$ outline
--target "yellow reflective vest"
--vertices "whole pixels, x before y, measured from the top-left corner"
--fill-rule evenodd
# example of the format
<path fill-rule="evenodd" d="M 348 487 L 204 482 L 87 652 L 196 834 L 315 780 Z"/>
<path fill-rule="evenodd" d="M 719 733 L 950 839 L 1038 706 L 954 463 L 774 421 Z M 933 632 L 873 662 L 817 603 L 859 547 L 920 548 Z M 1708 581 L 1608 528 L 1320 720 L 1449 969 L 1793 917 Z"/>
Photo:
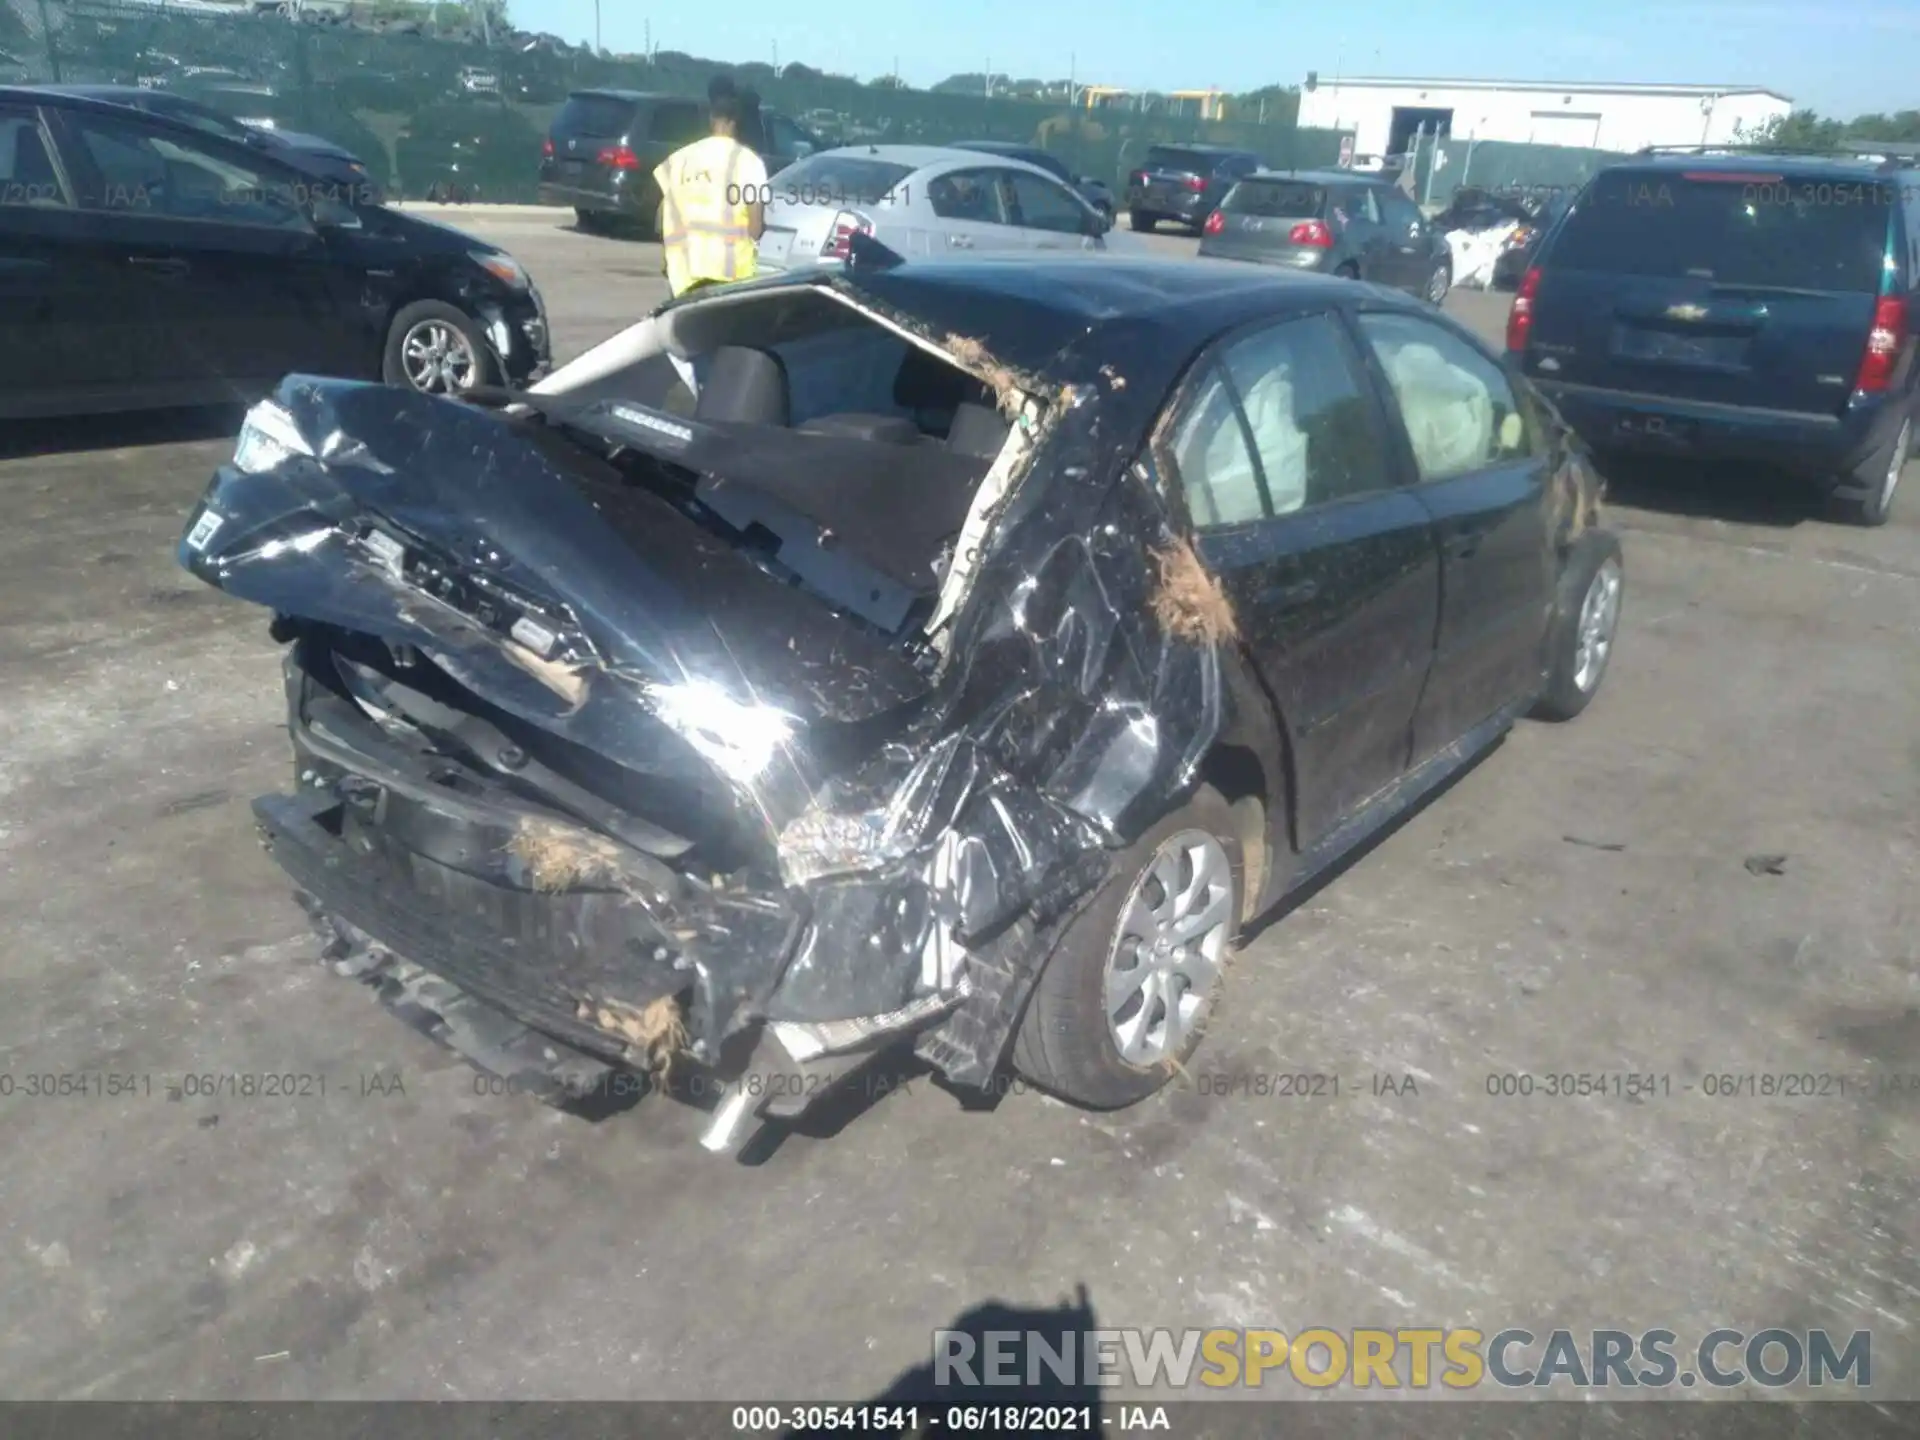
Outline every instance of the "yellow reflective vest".
<path fill-rule="evenodd" d="M 730 137 L 711 136 L 677 150 L 653 172 L 662 196 L 662 241 L 670 290 L 676 298 L 698 281 L 726 282 L 751 278 L 757 270 L 757 248 L 750 232 L 750 209 L 765 171 L 751 151 Z"/>

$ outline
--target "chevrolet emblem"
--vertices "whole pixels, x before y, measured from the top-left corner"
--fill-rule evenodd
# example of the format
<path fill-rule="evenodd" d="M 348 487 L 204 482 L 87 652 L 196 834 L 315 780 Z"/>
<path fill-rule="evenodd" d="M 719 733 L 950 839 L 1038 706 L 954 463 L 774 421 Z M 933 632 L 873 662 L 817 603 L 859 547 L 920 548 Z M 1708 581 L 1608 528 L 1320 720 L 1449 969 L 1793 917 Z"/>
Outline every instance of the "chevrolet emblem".
<path fill-rule="evenodd" d="M 1706 318 L 1708 311 L 1703 307 L 1690 304 L 1682 304 L 1669 307 L 1665 312 L 1668 318 L 1685 321 L 1698 321 Z"/>

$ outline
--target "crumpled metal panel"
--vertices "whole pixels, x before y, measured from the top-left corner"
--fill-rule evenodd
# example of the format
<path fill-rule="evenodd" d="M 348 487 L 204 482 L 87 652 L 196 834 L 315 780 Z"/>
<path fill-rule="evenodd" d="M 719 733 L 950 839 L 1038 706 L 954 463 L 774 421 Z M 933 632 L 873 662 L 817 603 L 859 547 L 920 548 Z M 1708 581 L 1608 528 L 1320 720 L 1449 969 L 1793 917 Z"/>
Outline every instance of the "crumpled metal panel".
<path fill-rule="evenodd" d="M 1111 854 L 1181 795 L 1221 729 L 1223 705 L 1219 648 L 1170 636 L 1155 617 L 1153 551 L 1175 537 L 1149 470 L 1122 465 L 1143 444 L 1142 410 L 1111 369 L 1087 376 L 1065 355 L 1053 377 L 1027 377 L 1032 450 L 989 516 L 975 576 L 946 631 L 943 664 L 930 683 L 884 642 L 779 587 L 778 604 L 750 592 L 762 578 L 734 555 L 637 555 L 574 481 L 492 415 L 392 390 L 292 378 L 278 394 L 317 452 L 256 475 L 223 468 L 204 502 L 223 518 L 216 544 L 180 547 L 181 562 L 210 584 L 285 614 L 416 647 L 487 702 L 625 766 L 659 764 L 657 684 L 701 682 L 734 704 L 779 709 L 794 721 L 763 770 L 734 776 L 745 804 L 764 820 L 779 873 L 730 881 L 741 895 L 786 896 L 811 916 L 788 960 L 694 941 L 700 990 L 716 1032 L 770 1018 L 813 1023 L 902 1011 L 933 997 L 957 1006 L 921 1047 L 958 1078 L 987 1079 L 1058 924 L 1107 874 Z M 570 618 L 562 681 L 490 630 L 388 569 L 356 534 L 370 521 L 390 522 L 463 564 L 498 571 Z M 852 687 L 861 696 L 853 713 L 834 698 Z"/>

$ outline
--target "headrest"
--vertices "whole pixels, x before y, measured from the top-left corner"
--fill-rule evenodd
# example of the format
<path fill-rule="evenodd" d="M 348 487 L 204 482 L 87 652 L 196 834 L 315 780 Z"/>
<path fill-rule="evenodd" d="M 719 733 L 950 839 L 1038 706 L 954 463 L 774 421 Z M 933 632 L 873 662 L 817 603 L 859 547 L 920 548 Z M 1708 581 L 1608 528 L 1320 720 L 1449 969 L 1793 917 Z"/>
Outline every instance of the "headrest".
<path fill-rule="evenodd" d="M 783 363 L 770 352 L 739 346 L 723 346 L 712 353 L 701 382 L 694 413 L 700 421 L 729 422 L 785 427 L 790 423 L 789 387 Z"/>

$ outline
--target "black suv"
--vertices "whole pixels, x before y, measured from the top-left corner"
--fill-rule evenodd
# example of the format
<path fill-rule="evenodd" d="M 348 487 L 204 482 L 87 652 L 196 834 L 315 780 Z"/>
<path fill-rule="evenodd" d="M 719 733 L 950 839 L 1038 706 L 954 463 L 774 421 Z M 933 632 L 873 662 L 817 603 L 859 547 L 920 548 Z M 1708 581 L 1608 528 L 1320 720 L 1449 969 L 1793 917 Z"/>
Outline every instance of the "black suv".
<path fill-rule="evenodd" d="M 1597 174 L 1548 236 L 1520 284 L 1507 327 L 1510 362 L 1538 384 L 1594 449 L 1729 459 L 1784 469 L 1819 486 L 1847 518 L 1870 526 L 1884 523 L 1911 447 L 1919 375 L 1914 364 L 1914 309 L 1920 278 L 1920 192 L 1911 163 L 1836 151 L 1813 153 L 1724 148 L 1646 152 Z"/>
<path fill-rule="evenodd" d="M 1212 144 L 1153 145 L 1141 165 L 1129 175 L 1126 199 L 1132 230 L 1152 232 L 1161 219 L 1175 220 L 1197 233 L 1234 183 L 1262 168 L 1260 160 L 1251 152 Z"/>
<path fill-rule="evenodd" d="M 593 229 L 609 221 L 624 221 L 646 229 L 654 224 L 661 196 L 652 175 L 655 168 L 675 151 L 709 133 L 708 107 L 701 99 L 619 90 L 584 90 L 573 92 L 556 116 L 543 146 L 539 182 L 541 202 L 573 207 L 582 229 Z M 758 133 L 742 133 L 741 140 L 761 156 L 770 175 L 822 147 L 816 138 L 786 116 L 762 108 Z"/>
<path fill-rule="evenodd" d="M 1451 285 L 1451 251 L 1444 232 L 1426 221 L 1405 193 L 1386 181 L 1341 170 L 1324 172 L 1257 173 L 1236 183 L 1202 225 L 1201 257 L 1247 261 L 1332 274 L 1379 283 L 1441 304 Z"/>

